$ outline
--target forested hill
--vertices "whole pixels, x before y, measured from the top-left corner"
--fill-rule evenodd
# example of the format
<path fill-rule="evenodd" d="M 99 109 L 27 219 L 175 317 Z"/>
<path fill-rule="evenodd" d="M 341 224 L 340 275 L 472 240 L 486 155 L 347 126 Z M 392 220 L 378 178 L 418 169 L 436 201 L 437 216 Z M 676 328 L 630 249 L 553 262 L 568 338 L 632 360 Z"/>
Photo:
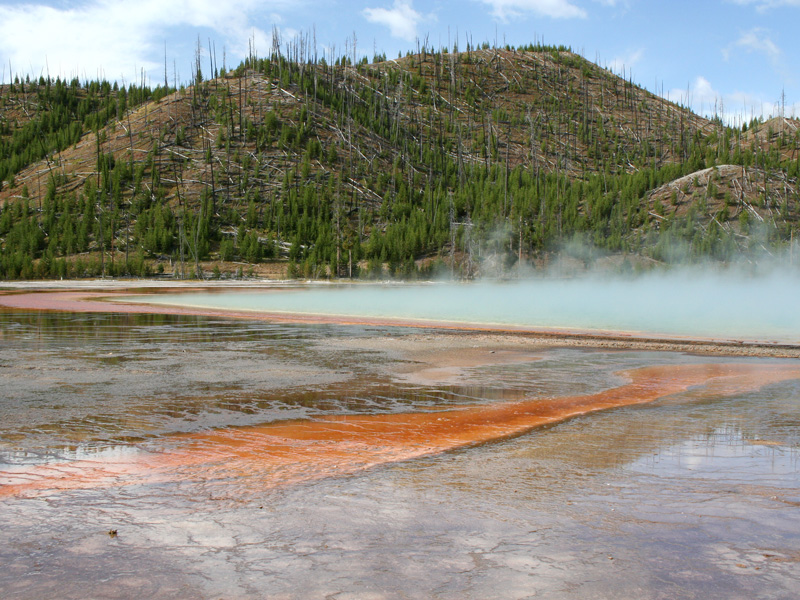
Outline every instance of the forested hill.
<path fill-rule="evenodd" d="M 302 38 L 266 59 L 252 58 L 233 71 L 204 78 L 199 59 L 193 85 L 181 89 L 60 80 L 17 81 L 0 89 L 0 277 L 17 278 L 166 274 L 181 278 L 256 274 L 273 277 L 384 277 L 508 275 L 542 266 L 564 251 L 583 263 L 600 256 L 621 269 L 673 261 L 730 260 L 742 252 L 780 252 L 793 240 L 799 212 L 800 122 L 789 119 L 754 120 L 736 129 L 701 117 L 595 65 L 563 47 L 468 48 L 466 52 L 425 50 L 388 62 L 383 56 L 353 65 L 349 58 L 317 58 Z"/>

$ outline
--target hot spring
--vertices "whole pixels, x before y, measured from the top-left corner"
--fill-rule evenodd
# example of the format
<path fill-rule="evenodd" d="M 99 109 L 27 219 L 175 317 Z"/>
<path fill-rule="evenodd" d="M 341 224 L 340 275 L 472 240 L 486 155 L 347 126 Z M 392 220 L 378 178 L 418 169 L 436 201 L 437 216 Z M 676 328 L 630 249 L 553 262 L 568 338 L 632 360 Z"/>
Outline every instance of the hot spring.
<path fill-rule="evenodd" d="M 800 279 L 795 275 L 780 273 L 757 277 L 732 274 L 678 272 L 621 279 L 594 277 L 571 279 L 546 278 L 519 283 L 344 285 L 325 285 L 263 291 L 208 292 L 153 295 L 134 298 L 138 302 L 218 310 L 317 315 L 412 322 L 429 322 L 501 328 L 595 332 L 620 332 L 638 335 L 791 343 L 800 343 L 800 312 L 797 308 L 800 295 Z"/>
<path fill-rule="evenodd" d="M 797 284 L 790 278 L 665 279 L 545 280 L 514 284 L 350 285 L 134 296 L 134 300 L 204 307 L 194 312 L 156 304 L 119 305 L 96 301 L 106 290 L 0 294 L 0 597 L 7 598 L 360 598 L 638 598 L 794 598 L 800 595 L 800 369 L 797 358 L 769 358 L 766 353 L 798 356 L 796 347 L 750 347 L 750 356 L 633 350 L 633 345 L 569 347 L 561 338 L 464 331 L 474 324 L 495 328 L 603 329 L 678 336 L 798 341 L 798 321 L 792 310 Z M 337 319 L 273 319 L 280 312 L 341 316 Z M 431 327 L 427 321 L 467 323 L 461 331 Z"/>

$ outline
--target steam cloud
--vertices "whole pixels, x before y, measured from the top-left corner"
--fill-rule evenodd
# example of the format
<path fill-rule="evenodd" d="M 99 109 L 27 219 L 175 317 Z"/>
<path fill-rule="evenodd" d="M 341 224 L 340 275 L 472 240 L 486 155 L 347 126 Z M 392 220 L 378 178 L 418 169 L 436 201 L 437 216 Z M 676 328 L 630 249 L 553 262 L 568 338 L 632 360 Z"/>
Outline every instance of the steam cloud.
<path fill-rule="evenodd" d="M 236 292 L 158 296 L 146 300 L 156 303 L 188 305 L 197 307 L 379 318 L 391 318 L 539 328 L 618 331 L 733 340 L 750 340 L 800 343 L 800 277 L 795 270 L 780 268 L 754 274 L 736 270 L 723 271 L 700 268 L 653 272 L 631 277 L 592 274 L 568 278 L 549 276 L 515 282 L 454 283 L 317 286 L 264 293 Z"/>

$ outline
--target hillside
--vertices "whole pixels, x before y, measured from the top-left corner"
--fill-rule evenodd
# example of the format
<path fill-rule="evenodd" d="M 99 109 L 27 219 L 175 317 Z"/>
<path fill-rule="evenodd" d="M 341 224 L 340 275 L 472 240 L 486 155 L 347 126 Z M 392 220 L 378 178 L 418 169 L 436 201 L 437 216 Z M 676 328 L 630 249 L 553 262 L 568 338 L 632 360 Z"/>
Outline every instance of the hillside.
<path fill-rule="evenodd" d="M 251 58 L 234 71 L 206 79 L 198 72 L 193 85 L 180 89 L 112 86 L 104 82 L 28 82 L 0 88 L 0 206 L 1 274 L 5 278 L 166 273 L 181 277 L 255 273 L 274 277 L 427 276 L 440 271 L 466 277 L 511 272 L 518 266 L 540 266 L 561 249 L 580 243 L 604 254 L 659 261 L 712 259 L 724 261 L 745 250 L 776 250 L 793 238 L 798 216 L 798 122 L 751 122 L 746 131 L 728 128 L 664 100 L 560 47 L 421 52 L 394 60 L 352 65 L 347 58 L 313 59 L 305 46 L 288 44 L 286 52 L 264 59 Z"/>

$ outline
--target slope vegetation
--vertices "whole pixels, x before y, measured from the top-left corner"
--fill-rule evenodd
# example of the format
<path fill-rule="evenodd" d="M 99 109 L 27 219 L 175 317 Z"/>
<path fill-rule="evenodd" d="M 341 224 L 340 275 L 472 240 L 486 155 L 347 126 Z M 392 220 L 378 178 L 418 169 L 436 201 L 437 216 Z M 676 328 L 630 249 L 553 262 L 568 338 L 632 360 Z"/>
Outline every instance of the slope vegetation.
<path fill-rule="evenodd" d="M 3 250 L 0 271 L 4 278 L 165 273 L 182 277 L 253 273 L 277 277 L 426 276 L 437 270 L 467 277 L 542 264 L 555 252 L 579 242 L 602 253 L 667 261 L 679 258 L 728 260 L 741 250 L 775 248 L 793 239 L 798 213 L 798 122 L 753 122 L 745 132 L 702 118 L 596 66 L 564 48 L 533 46 L 519 49 L 471 48 L 465 52 L 421 50 L 398 60 L 353 63 L 347 58 L 318 59 L 301 42 L 267 59 L 251 58 L 234 71 L 203 80 L 199 68 L 193 84 L 181 90 L 42 80 L 0 89 L 0 238 Z"/>

